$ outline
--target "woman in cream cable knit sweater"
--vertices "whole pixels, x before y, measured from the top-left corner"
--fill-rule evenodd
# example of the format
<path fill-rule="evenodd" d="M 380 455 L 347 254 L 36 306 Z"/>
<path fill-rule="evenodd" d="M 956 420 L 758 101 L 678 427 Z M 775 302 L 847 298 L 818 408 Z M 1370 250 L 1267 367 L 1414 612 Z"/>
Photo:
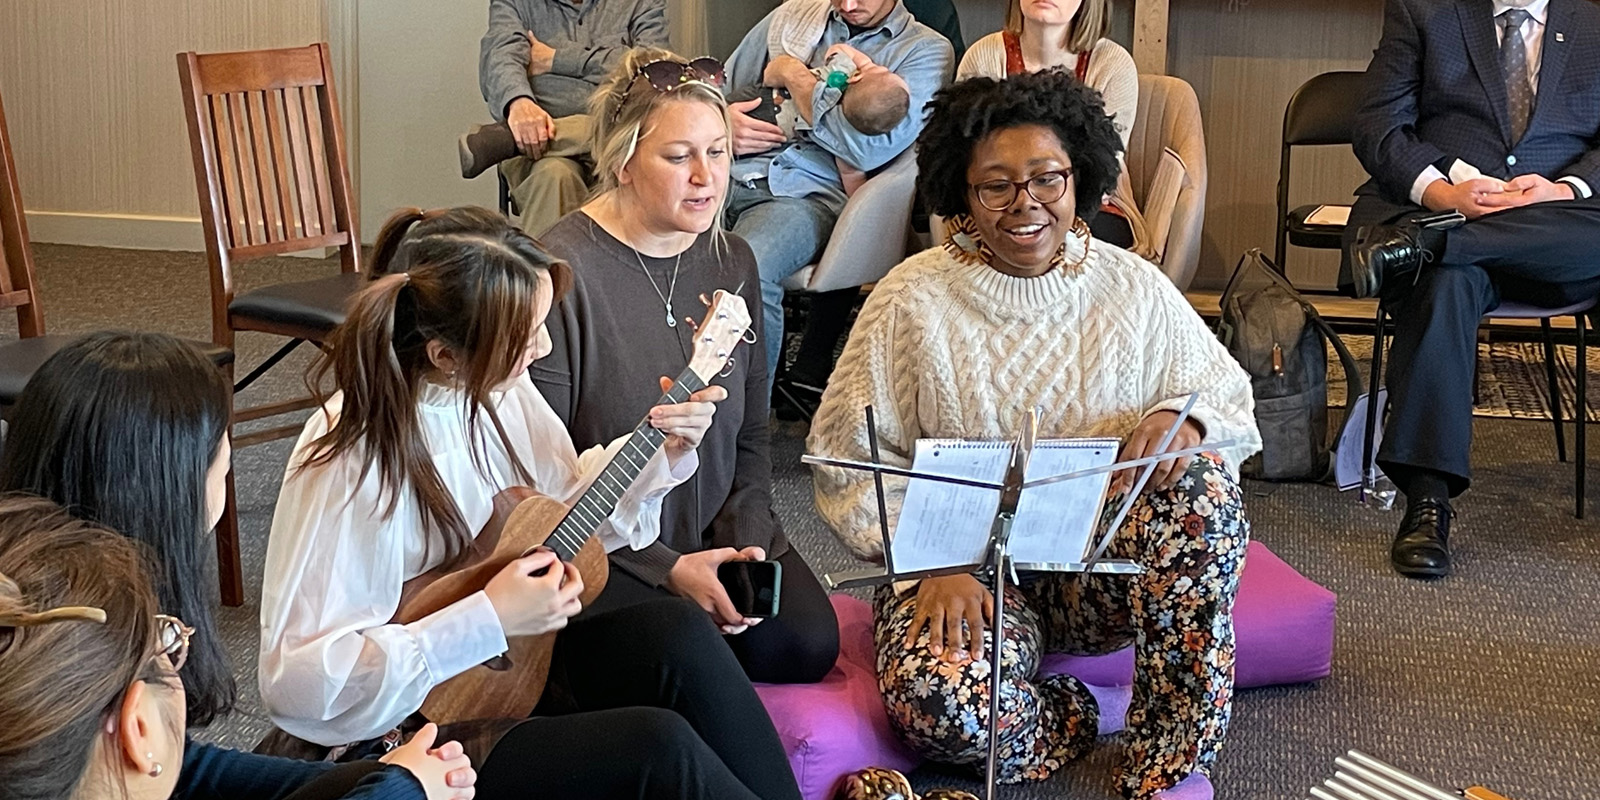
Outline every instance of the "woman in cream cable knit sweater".
<path fill-rule="evenodd" d="M 1230 718 L 1234 651 L 1231 611 L 1249 532 L 1235 475 L 1240 460 L 1259 449 L 1249 379 L 1155 266 L 1088 236 L 1084 219 L 1116 177 L 1119 140 L 1096 95 L 1061 71 L 1048 71 L 998 81 L 977 77 L 938 94 L 918 146 L 920 190 L 931 211 L 948 216 L 959 231 L 947 244 L 912 257 L 894 269 L 869 297 L 814 419 L 809 445 L 813 453 L 856 460 L 870 457 L 860 409 L 874 406 L 882 460 L 907 465 L 917 438 L 1011 439 L 1028 409 L 1042 408 L 1040 437 L 1123 437 L 1123 458 L 1151 455 L 1191 391 L 1200 396 L 1170 450 L 1231 439 L 1235 445 L 1204 457 L 1163 461 L 1110 547 L 1112 557 L 1136 560 L 1148 569 L 1138 577 L 1039 574 L 1006 599 L 1008 686 L 1002 698 L 1001 776 L 1008 782 L 1043 778 L 1090 747 L 1098 733 L 1119 730 L 1126 697 L 1096 696 L 1072 676 L 1035 679 L 1041 651 L 1103 654 L 1134 643 L 1137 664 L 1120 785 L 1128 798 L 1210 798 L 1208 777 Z M 924 581 L 912 591 L 882 590 L 876 601 L 877 669 L 891 723 L 912 749 L 933 760 L 981 766 L 985 757 L 989 659 L 982 636 L 993 602 L 976 579 L 964 575 Z M 865 473 L 820 467 L 815 474 L 817 507 L 843 542 L 864 559 L 881 558 L 874 481 Z M 905 481 L 885 478 L 889 514 L 897 516 Z M 1113 495 L 1127 490 L 1133 475 L 1113 479 Z"/>

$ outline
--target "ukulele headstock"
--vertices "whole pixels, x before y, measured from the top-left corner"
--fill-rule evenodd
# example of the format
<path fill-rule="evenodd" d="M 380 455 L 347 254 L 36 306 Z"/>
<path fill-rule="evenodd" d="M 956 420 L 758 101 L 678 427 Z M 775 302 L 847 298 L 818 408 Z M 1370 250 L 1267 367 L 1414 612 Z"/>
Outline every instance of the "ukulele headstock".
<path fill-rule="evenodd" d="M 730 360 L 734 350 L 741 341 L 751 342 L 747 337 L 752 320 L 745 301 L 740 295 L 718 289 L 709 301 L 707 314 L 695 329 L 694 350 L 688 366 L 707 385 L 721 373 Z"/>

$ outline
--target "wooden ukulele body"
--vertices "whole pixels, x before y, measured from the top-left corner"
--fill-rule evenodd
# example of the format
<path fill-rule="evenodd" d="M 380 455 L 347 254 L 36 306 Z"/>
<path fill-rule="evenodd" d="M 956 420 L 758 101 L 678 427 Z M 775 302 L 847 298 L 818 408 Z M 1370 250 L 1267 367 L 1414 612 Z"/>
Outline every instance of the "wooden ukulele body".
<path fill-rule="evenodd" d="M 544 543 L 568 513 L 569 506 L 525 487 L 512 487 L 495 496 L 493 517 L 476 539 L 467 562 L 447 572 L 435 570 L 407 582 L 395 621 L 403 623 L 414 622 L 479 591 L 508 564 Z M 441 724 L 478 720 L 527 717 L 537 705 L 546 685 L 556 632 L 533 636 L 508 637 L 506 654 L 441 683 L 430 692 L 421 709 L 429 721 Z M 589 537 L 572 560 L 585 584 L 579 599 L 587 607 L 603 590 L 609 574 L 608 558 L 598 537 Z"/>

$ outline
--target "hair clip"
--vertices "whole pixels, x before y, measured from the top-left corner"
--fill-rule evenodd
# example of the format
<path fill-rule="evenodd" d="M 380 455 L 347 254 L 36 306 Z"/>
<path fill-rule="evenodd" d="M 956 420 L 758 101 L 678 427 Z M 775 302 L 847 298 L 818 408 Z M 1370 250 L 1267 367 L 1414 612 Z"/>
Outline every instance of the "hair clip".
<path fill-rule="evenodd" d="M 36 613 L 20 612 L 7 615 L 0 615 L 0 627 L 32 627 L 62 621 L 75 620 L 105 623 L 107 618 L 104 610 L 96 607 L 74 606 L 64 606 Z"/>

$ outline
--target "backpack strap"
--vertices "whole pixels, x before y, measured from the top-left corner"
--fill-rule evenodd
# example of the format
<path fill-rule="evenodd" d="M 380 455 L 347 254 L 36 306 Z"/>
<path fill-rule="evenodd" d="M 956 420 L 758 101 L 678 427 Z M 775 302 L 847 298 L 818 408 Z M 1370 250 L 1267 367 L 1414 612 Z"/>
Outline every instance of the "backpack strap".
<path fill-rule="evenodd" d="M 1359 364 L 1340 336 L 1320 315 L 1310 303 L 1301 301 L 1307 316 L 1307 320 L 1317 328 L 1334 349 L 1340 361 L 1344 373 L 1347 393 L 1343 420 L 1334 430 L 1343 430 L 1355 406 L 1357 398 L 1366 393 L 1366 382 L 1361 373 Z M 1374 398 L 1369 398 L 1369 402 L 1374 402 Z"/>

